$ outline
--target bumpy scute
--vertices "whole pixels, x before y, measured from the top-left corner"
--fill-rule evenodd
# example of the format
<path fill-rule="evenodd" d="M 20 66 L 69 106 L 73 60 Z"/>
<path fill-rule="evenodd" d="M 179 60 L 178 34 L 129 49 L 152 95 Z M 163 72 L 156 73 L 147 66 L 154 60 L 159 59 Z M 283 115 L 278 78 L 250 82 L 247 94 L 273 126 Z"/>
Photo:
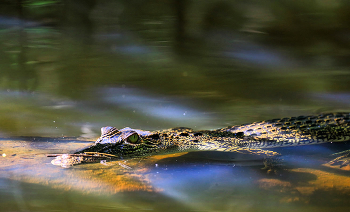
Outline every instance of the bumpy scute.
<path fill-rule="evenodd" d="M 58 155 L 56 159 L 53 160 L 52 164 L 68 167 L 76 164 L 90 162 L 96 162 L 107 159 L 120 159 L 149 156 L 150 155 L 172 153 L 184 151 L 222 151 L 261 155 L 269 157 L 278 155 L 279 154 L 266 148 L 293 146 L 316 144 L 328 142 L 337 142 L 350 140 L 350 113 L 330 113 L 316 116 L 303 116 L 275 119 L 237 126 L 233 126 L 211 131 L 210 130 L 194 131 L 193 129 L 180 127 L 171 129 L 151 132 L 137 129 L 125 128 L 119 130 L 110 126 L 101 128 L 101 137 L 91 146 L 83 150 L 78 151 L 73 154 Z M 347 161 L 348 154 L 341 159 Z"/>

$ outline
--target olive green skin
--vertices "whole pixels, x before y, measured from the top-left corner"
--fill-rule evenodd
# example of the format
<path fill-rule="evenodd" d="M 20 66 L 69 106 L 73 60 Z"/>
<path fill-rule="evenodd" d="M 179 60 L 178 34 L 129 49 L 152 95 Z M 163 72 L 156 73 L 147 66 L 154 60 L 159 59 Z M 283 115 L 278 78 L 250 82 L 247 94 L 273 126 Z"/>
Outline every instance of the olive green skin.
<path fill-rule="evenodd" d="M 101 154 L 116 159 L 123 159 L 139 157 L 143 157 L 151 155 L 181 152 L 200 151 L 219 151 L 261 155 L 269 157 L 279 155 L 278 153 L 270 150 L 270 148 L 277 147 L 284 147 L 316 144 L 330 142 L 338 142 L 350 140 L 350 113 L 331 113 L 314 116 L 303 116 L 269 120 L 236 126 L 232 126 L 216 130 L 207 130 L 195 131 L 192 129 L 183 127 L 157 131 L 146 131 L 137 129 L 125 128 L 119 130 L 113 127 L 105 127 L 101 128 L 101 136 L 92 146 L 78 151 L 74 153 L 73 160 L 78 154 L 82 158 L 80 163 L 87 162 L 95 162 L 92 153 L 102 153 L 97 156 L 102 158 Z M 70 164 L 61 158 L 55 165 L 60 165 L 60 162 Z"/>

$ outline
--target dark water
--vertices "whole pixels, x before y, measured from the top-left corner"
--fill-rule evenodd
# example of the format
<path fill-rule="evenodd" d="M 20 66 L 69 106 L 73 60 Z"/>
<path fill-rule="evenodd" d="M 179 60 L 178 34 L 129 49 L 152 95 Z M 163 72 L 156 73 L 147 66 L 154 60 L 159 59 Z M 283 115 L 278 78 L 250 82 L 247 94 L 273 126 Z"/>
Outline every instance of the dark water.
<path fill-rule="evenodd" d="M 228 1 L 101 1 L 4 1 L 0 5 L 0 151 L 2 155 L 0 169 L 0 199 L 2 211 L 143 211 L 147 210 L 162 211 L 310 211 L 349 210 L 350 182 L 349 167 L 330 167 L 324 164 L 335 157 L 329 155 L 350 148 L 348 143 L 330 144 L 308 147 L 279 149 L 285 162 L 284 168 L 276 173 L 266 173 L 260 160 L 247 156 L 218 153 L 191 153 L 183 155 L 161 156 L 102 164 L 80 165 L 67 170 L 53 166 L 45 154 L 70 152 L 89 144 L 99 136 L 101 127 L 109 125 L 119 128 L 128 127 L 148 130 L 163 129 L 180 126 L 198 129 L 213 129 L 268 119 L 321 113 L 331 111 L 350 111 L 350 71 L 349 67 L 350 45 L 349 4 L 345 1 L 311 1 L 306 4 L 302 1 L 267 1 L 263 4 L 254 0 L 243 3 Z"/>

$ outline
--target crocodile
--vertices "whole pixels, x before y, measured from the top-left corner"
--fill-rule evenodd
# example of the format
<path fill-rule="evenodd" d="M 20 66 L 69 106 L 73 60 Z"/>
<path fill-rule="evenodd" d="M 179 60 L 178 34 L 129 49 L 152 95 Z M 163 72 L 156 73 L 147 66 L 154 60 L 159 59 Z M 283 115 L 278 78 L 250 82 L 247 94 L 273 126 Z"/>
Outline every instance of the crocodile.
<path fill-rule="evenodd" d="M 82 163 L 100 162 L 150 156 L 160 154 L 167 154 L 180 152 L 203 151 L 214 151 L 233 152 L 247 154 L 261 155 L 267 158 L 271 158 L 280 155 L 277 151 L 270 150 L 276 147 L 289 147 L 293 146 L 319 144 L 330 142 L 341 142 L 350 140 L 350 113 L 330 113 L 317 115 L 293 117 L 269 120 L 236 126 L 231 126 L 220 129 L 212 130 L 194 130 L 190 128 L 181 127 L 164 130 L 154 131 L 149 131 L 137 129 L 133 129 L 128 127 L 121 129 L 109 126 L 101 128 L 101 137 L 97 139 L 95 143 L 88 147 L 77 151 L 72 154 L 53 154 L 47 156 L 51 157 L 55 157 L 51 164 L 67 167 Z M 350 164 L 350 150 L 344 152 L 335 160 L 342 161 L 343 165 Z"/>

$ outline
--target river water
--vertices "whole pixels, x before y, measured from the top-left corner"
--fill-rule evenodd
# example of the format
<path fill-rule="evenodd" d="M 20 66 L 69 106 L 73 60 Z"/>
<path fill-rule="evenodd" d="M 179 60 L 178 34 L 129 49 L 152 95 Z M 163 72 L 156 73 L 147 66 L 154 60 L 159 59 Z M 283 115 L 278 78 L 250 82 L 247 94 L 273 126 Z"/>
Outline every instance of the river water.
<path fill-rule="evenodd" d="M 270 1 L 264 6 L 258 1 L 235 3 L 228 1 L 139 1 L 99 1 L 50 1 L 26 1 L 20 8 L 11 3 L 3 3 L 0 12 L 0 174 L 0 195 L 1 211 L 215 211 L 330 211 L 350 211 L 350 166 L 327 166 L 327 162 L 335 158 L 334 153 L 350 149 L 349 142 L 289 148 L 282 148 L 275 150 L 282 154 L 283 167 L 275 172 L 266 171 L 261 160 L 244 155 L 214 152 L 173 154 L 99 164 L 85 164 L 66 169 L 52 165 L 46 154 L 68 153 L 92 144 L 99 136 L 102 126 L 128 127 L 146 130 L 156 130 L 174 127 L 189 127 L 197 130 L 214 129 L 269 119 L 350 110 L 349 32 L 346 16 L 346 4 L 340 1 L 336 4 L 319 1 L 306 7 L 291 1 L 281 4 Z M 295 10 L 288 9 L 292 5 Z"/>

